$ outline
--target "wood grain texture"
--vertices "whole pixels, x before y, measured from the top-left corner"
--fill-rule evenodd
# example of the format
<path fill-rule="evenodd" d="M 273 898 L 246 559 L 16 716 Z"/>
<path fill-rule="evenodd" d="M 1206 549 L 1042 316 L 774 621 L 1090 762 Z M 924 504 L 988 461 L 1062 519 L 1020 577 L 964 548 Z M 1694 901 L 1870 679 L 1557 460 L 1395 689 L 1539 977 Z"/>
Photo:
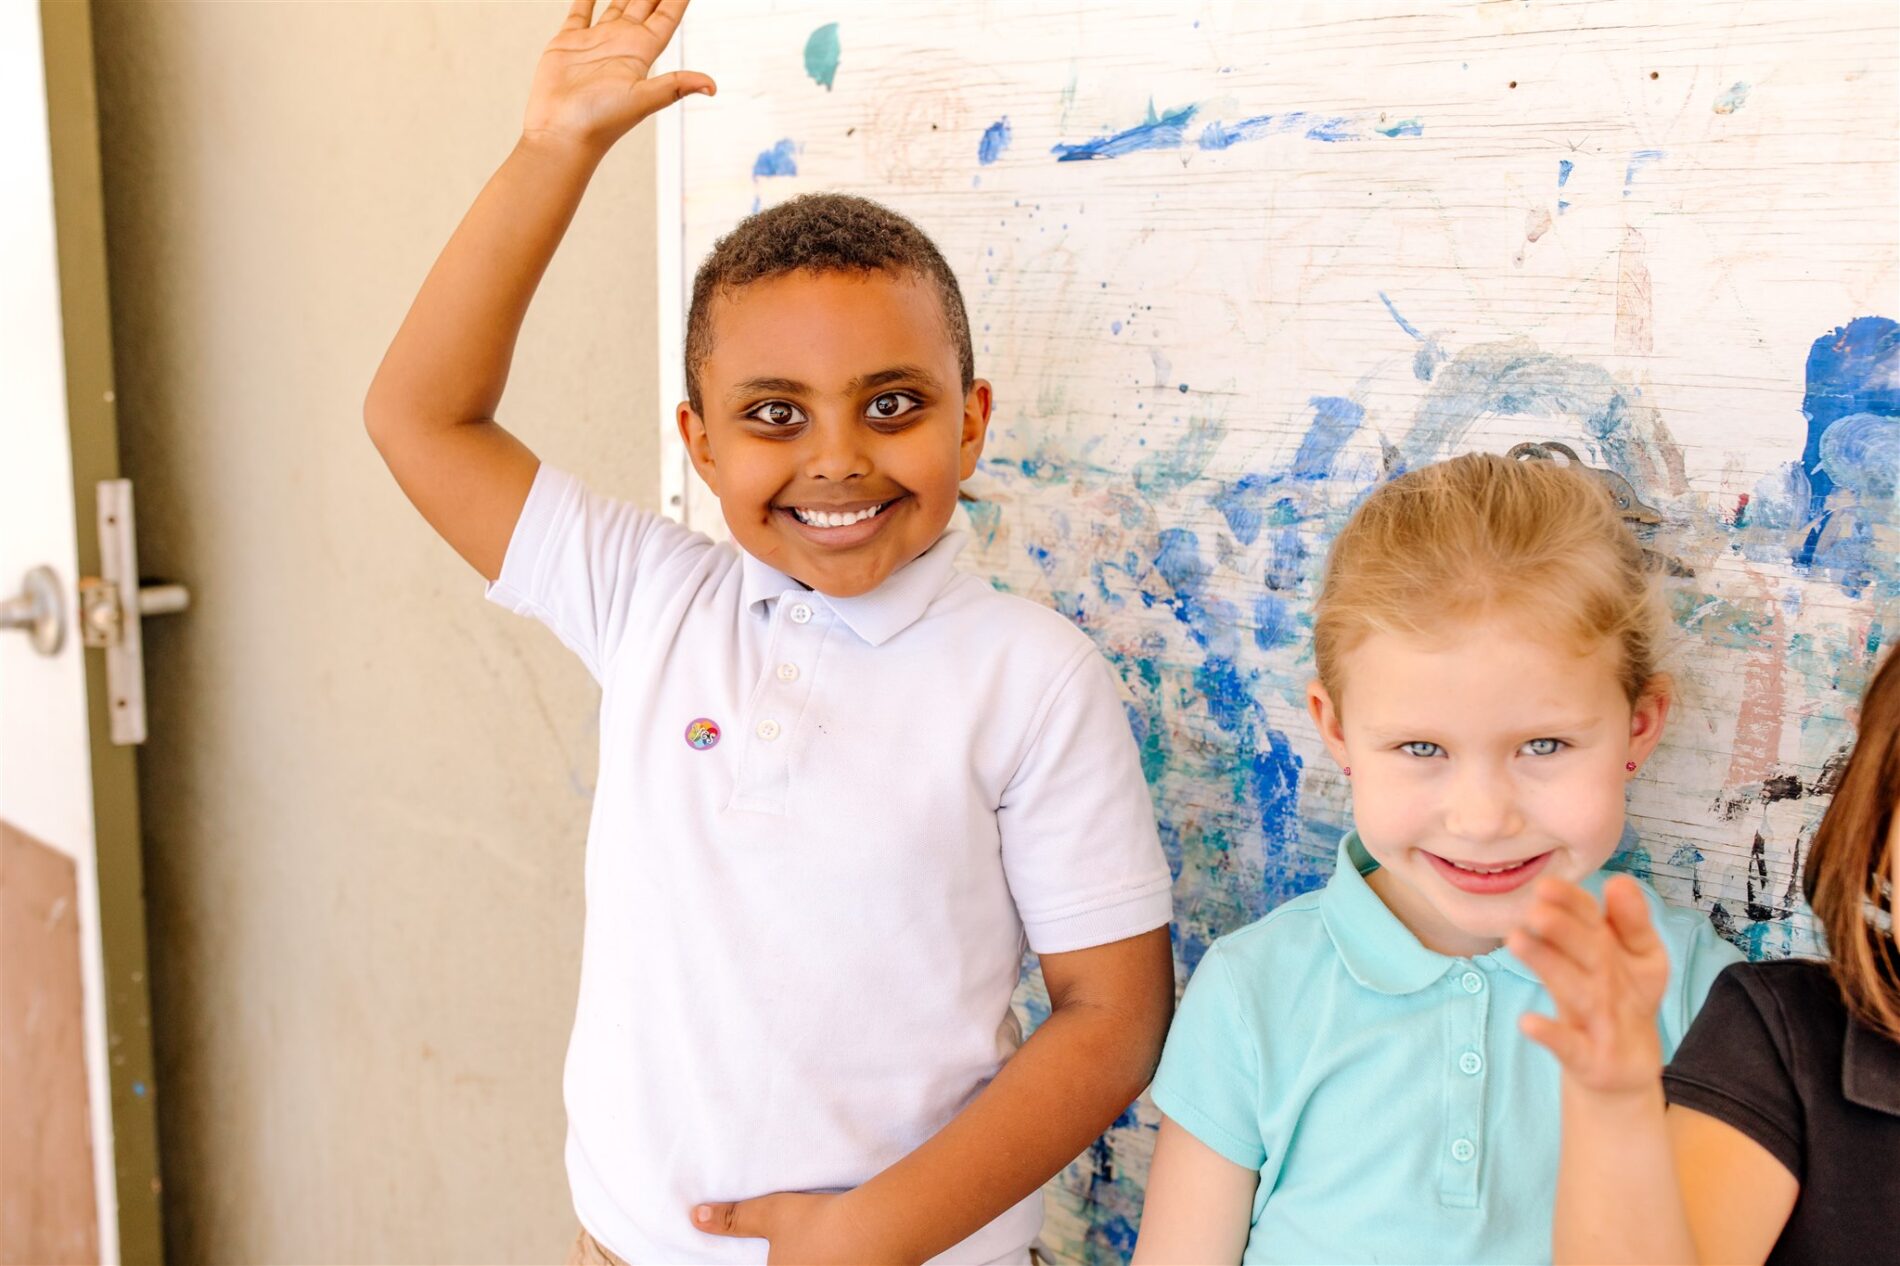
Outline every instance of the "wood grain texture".
<path fill-rule="evenodd" d="M 0 1263 L 43 1266 L 97 1262 L 98 1240 L 83 1035 L 83 1006 L 75 866 L 70 858 L 0 820 Z"/>

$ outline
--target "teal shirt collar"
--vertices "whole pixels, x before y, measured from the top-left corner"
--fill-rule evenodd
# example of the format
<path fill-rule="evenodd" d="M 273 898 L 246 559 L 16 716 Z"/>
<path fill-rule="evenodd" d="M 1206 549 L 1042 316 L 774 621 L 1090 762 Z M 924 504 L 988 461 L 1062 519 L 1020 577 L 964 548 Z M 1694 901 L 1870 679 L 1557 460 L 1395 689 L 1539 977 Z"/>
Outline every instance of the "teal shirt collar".
<path fill-rule="evenodd" d="M 1391 996 L 1415 993 L 1442 979 L 1446 973 L 1467 962 L 1491 960 L 1497 966 L 1531 982 L 1541 984 L 1536 974 L 1507 949 L 1501 948 L 1474 960 L 1454 958 L 1430 950 L 1396 917 L 1369 885 L 1365 877 L 1378 868 L 1355 832 L 1348 832 L 1341 841 L 1335 872 L 1320 895 L 1320 908 L 1324 924 L 1347 971 L 1362 986 Z M 1582 886 L 1598 897 L 1606 876 L 1600 870 L 1584 880 Z"/>

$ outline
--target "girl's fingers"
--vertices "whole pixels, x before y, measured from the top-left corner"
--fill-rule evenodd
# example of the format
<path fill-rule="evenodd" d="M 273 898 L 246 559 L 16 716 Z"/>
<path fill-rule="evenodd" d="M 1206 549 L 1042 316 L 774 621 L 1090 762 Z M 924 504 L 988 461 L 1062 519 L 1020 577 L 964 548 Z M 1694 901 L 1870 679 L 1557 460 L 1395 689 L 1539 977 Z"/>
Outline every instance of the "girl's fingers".
<path fill-rule="evenodd" d="M 1636 882 L 1627 876 L 1611 877 L 1604 891 L 1605 911 L 1610 926 L 1626 951 L 1635 956 L 1647 956 L 1660 949 L 1660 939 L 1649 917 L 1647 905 Z"/>
<path fill-rule="evenodd" d="M 1583 1035 L 1551 1018 L 1534 1012 L 1527 1012 L 1519 1017 L 1519 1029 L 1526 1037 L 1550 1050 L 1560 1063 L 1569 1068 L 1579 1067 L 1587 1057 L 1587 1043 Z"/>
<path fill-rule="evenodd" d="M 1586 969 L 1596 969 L 1602 965 L 1606 954 L 1607 929 L 1593 902 L 1584 894 L 1586 905 L 1581 911 L 1571 900 L 1547 900 L 1541 890 L 1523 918 L 1523 928 L 1538 939 L 1555 946 Z"/>
<path fill-rule="evenodd" d="M 1506 947 L 1535 972 L 1560 1009 L 1569 1012 L 1591 1012 L 1599 1005 L 1596 975 L 1570 957 L 1563 948 L 1520 928 L 1506 938 Z"/>
<path fill-rule="evenodd" d="M 591 14 L 595 0 L 573 0 L 563 23 L 562 30 L 573 30 L 586 28 L 590 23 Z"/>
<path fill-rule="evenodd" d="M 600 23 L 603 24 L 619 17 L 627 7 L 629 0 L 607 0 L 607 4 L 600 14 Z"/>

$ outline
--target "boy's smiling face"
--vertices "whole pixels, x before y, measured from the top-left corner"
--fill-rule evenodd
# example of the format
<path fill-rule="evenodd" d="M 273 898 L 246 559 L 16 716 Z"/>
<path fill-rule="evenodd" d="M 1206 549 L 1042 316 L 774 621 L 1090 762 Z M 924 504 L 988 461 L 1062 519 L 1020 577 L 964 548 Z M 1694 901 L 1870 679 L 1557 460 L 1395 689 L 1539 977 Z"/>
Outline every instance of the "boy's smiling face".
<path fill-rule="evenodd" d="M 698 372 L 703 416 L 681 403 L 678 424 L 696 469 L 718 498 L 734 539 L 751 555 L 822 593 L 843 598 L 864 594 L 931 547 L 955 510 L 960 482 L 975 470 L 986 432 L 992 399 L 987 381 L 962 391 L 959 360 L 936 288 L 915 273 L 799 271 L 748 284 L 714 299 L 710 310 L 712 339 Z"/>

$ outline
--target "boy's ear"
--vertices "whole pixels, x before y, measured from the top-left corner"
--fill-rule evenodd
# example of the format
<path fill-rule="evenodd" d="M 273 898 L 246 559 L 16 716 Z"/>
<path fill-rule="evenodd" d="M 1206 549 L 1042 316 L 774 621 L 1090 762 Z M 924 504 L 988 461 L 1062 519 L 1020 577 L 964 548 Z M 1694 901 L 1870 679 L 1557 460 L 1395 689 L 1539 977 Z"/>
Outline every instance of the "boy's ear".
<path fill-rule="evenodd" d="M 1645 684 L 1642 693 L 1633 705 L 1630 728 L 1629 759 L 1640 766 L 1653 754 L 1661 739 L 1673 701 L 1673 687 L 1669 677 L 1658 675 Z"/>
<path fill-rule="evenodd" d="M 965 397 L 960 448 L 960 479 L 966 480 L 973 475 L 982 454 L 993 404 L 992 387 L 988 380 L 976 379 Z"/>
<path fill-rule="evenodd" d="M 1323 684 L 1316 677 L 1306 685 L 1306 698 L 1309 712 L 1328 751 L 1343 769 L 1350 766 L 1339 710 L 1334 700 Z"/>
<path fill-rule="evenodd" d="M 689 401 L 682 401 L 677 405 L 676 420 L 682 441 L 696 470 L 709 489 L 717 496 L 718 490 L 715 464 L 703 419 L 694 410 Z"/>

